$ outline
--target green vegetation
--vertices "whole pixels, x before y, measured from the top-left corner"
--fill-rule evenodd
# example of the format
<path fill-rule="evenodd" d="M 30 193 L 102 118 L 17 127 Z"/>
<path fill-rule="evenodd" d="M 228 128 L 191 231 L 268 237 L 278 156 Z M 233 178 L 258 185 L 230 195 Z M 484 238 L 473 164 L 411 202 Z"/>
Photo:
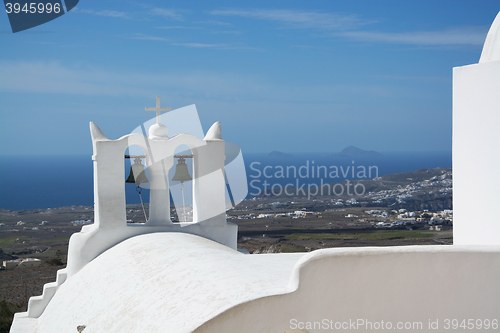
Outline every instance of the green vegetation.
<path fill-rule="evenodd" d="M 288 253 L 303 252 L 307 252 L 307 250 L 305 247 L 296 245 L 294 244 L 281 244 L 280 247 L 282 253 Z"/>
<path fill-rule="evenodd" d="M 48 259 L 47 263 L 52 266 L 61 266 L 65 264 L 61 261 L 61 259 L 59 258 L 53 258 L 49 260 Z"/>
<path fill-rule="evenodd" d="M 433 233 L 425 231 L 378 231 L 369 233 L 349 234 L 331 234 L 323 233 L 319 234 L 315 233 L 295 233 L 286 237 L 287 240 L 325 240 L 327 239 L 352 240 L 358 239 L 363 240 L 378 240 L 401 239 L 408 239 L 429 238 L 433 238 Z"/>
<path fill-rule="evenodd" d="M 68 242 L 70 237 L 70 236 L 66 237 L 63 237 L 59 238 L 49 239 L 41 241 L 40 242 L 40 243 L 44 243 L 61 242 Z"/>
<path fill-rule="evenodd" d="M 24 306 L 23 304 L 14 304 L 3 300 L 1 301 L 0 302 L 0 333 L 8 333 L 10 329 L 13 319 L 14 315 L 16 312 L 20 312 L 23 310 Z"/>
<path fill-rule="evenodd" d="M 62 251 L 58 250 L 57 250 L 54 257 L 52 259 L 48 260 L 47 261 L 48 264 L 52 266 L 60 266 L 64 265 L 63 261 L 62 260 L 63 255 Z"/>
<path fill-rule="evenodd" d="M 0 248 L 4 248 L 9 247 L 15 245 L 16 240 L 19 239 L 19 240 L 25 237 L 26 236 L 22 236 L 18 237 L 14 236 L 14 237 L 1 238 L 0 241 Z"/>

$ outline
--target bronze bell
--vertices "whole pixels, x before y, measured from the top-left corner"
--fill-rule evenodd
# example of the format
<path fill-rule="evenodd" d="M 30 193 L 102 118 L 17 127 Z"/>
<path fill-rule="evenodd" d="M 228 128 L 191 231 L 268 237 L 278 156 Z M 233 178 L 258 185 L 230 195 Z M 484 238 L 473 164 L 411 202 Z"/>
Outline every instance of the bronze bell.
<path fill-rule="evenodd" d="M 131 168 L 129 176 L 126 181 L 126 183 L 135 183 L 139 186 L 142 183 L 147 183 L 149 182 L 145 174 L 145 169 L 141 162 L 141 159 L 138 157 L 136 157 L 133 164 L 132 163 Z"/>
<path fill-rule="evenodd" d="M 189 173 L 187 164 L 185 162 L 185 158 L 181 157 L 178 160 L 178 165 L 177 163 L 176 168 L 174 176 L 171 181 L 179 181 L 182 183 L 185 181 L 193 180 L 192 179 Z"/>

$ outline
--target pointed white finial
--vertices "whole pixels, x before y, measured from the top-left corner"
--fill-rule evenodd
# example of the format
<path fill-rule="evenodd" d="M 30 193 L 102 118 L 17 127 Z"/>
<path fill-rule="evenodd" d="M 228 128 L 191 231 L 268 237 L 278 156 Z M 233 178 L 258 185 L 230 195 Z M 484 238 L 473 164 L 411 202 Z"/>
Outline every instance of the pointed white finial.
<path fill-rule="evenodd" d="M 214 123 L 208 131 L 204 139 L 205 140 L 222 140 L 221 135 L 221 125 L 219 121 L 218 121 Z"/>
<path fill-rule="evenodd" d="M 490 28 L 485 41 L 479 62 L 479 63 L 492 61 L 496 61 L 500 60 L 500 12 L 499 12 Z"/>
<path fill-rule="evenodd" d="M 93 141 L 104 141 L 109 140 L 102 131 L 94 122 L 90 122 L 90 128 L 91 136 Z"/>

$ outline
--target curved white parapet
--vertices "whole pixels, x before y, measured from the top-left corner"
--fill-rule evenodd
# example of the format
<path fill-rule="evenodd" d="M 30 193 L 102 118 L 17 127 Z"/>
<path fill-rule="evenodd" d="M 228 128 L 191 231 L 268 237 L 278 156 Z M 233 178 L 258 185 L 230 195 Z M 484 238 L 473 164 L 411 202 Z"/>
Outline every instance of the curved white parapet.
<path fill-rule="evenodd" d="M 29 332 L 46 333 L 76 331 L 77 326 L 85 326 L 85 332 L 135 332 L 286 332 L 293 328 L 293 323 L 317 322 L 326 318 L 336 321 L 362 319 L 374 322 L 386 321 L 423 322 L 423 332 L 429 331 L 427 322 L 449 318 L 497 318 L 500 311 L 500 247 L 462 246 L 417 246 L 378 248 L 344 248 L 319 250 L 310 253 L 246 255 L 204 238 L 184 233 L 156 233 L 130 238 L 108 250 L 91 262 L 61 286 L 39 318 L 23 324 L 16 316 L 11 333 Z M 35 329 L 23 329 L 23 325 Z M 313 332 L 322 330 L 302 330 Z"/>
<path fill-rule="evenodd" d="M 305 254 L 261 255 L 246 255 L 213 241 L 201 237 L 183 233 L 166 232 L 142 235 L 128 239 L 106 251 L 88 264 L 62 285 L 36 323 L 36 332 L 70 332 L 78 326 L 86 325 L 85 332 L 188 332 L 230 307 L 260 297 L 287 292 L 288 281 L 295 262 Z M 11 332 L 35 332 L 31 330 L 22 330 L 22 319 L 16 317 Z"/>
<path fill-rule="evenodd" d="M 244 325 L 239 332 L 334 332 L 343 331 L 370 332 L 385 331 L 439 332 L 446 331 L 446 320 L 477 318 L 488 319 L 490 324 L 500 316 L 500 246 L 436 246 L 377 247 L 365 248 L 344 248 L 317 250 L 301 258 L 295 266 L 288 287 L 293 292 L 256 299 L 229 309 L 197 328 L 194 333 L 215 333 L 234 332 L 234 327 Z M 386 329 L 380 329 L 383 321 Z M 403 325 L 397 331 L 397 325 Z"/>

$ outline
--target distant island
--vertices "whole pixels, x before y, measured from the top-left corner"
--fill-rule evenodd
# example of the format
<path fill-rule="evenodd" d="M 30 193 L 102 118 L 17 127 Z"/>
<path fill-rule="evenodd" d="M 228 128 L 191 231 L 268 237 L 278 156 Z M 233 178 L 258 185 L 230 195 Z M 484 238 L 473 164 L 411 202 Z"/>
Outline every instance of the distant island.
<path fill-rule="evenodd" d="M 354 146 L 350 146 L 337 153 L 328 155 L 324 155 L 328 157 L 334 156 L 351 157 L 379 157 L 384 156 L 380 153 L 372 150 L 370 151 L 365 150 L 358 148 Z"/>
<path fill-rule="evenodd" d="M 272 158 L 280 158 L 293 157 L 293 155 L 287 153 L 276 151 L 271 151 L 267 156 L 267 157 Z"/>

